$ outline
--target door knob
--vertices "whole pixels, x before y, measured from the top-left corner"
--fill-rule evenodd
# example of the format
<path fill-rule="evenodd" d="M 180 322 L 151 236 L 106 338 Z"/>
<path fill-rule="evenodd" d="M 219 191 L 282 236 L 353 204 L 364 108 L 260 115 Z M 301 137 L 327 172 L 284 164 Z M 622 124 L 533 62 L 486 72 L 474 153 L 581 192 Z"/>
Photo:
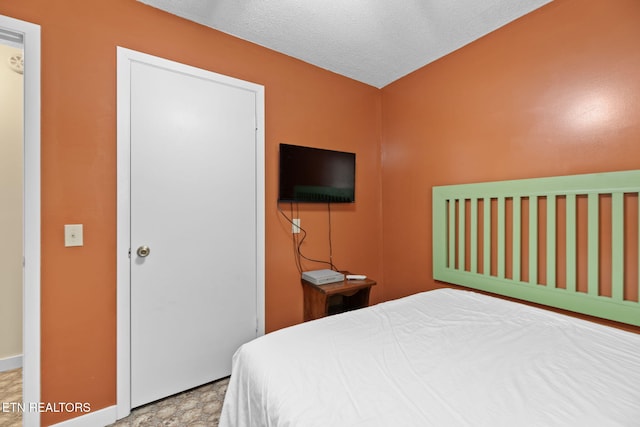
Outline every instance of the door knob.
<path fill-rule="evenodd" d="M 137 250 L 137 252 L 136 252 L 139 257 L 147 257 L 150 253 L 150 248 L 147 246 L 140 246 Z"/>

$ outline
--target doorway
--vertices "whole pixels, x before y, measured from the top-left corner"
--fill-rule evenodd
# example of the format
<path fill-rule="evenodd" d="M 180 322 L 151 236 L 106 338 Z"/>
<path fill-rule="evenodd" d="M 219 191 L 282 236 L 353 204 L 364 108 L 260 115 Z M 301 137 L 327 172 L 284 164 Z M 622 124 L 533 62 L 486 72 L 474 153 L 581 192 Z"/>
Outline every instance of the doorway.
<path fill-rule="evenodd" d="M 22 337 L 22 399 L 24 403 L 40 401 L 40 217 L 40 68 L 40 26 L 31 23 L 0 15 L 0 32 L 4 41 L 10 40 L 16 43 L 22 42 L 22 64 L 14 64 L 19 67 L 23 64 L 23 124 L 22 141 L 23 169 L 22 196 L 23 200 L 22 221 Z M 23 415 L 23 426 L 28 427 L 36 427 L 40 425 L 40 413 L 26 411 Z"/>
<path fill-rule="evenodd" d="M 15 40 L 10 40 L 10 36 L 0 32 L 0 63 L 5 66 L 0 67 L 0 153 L 0 227 L 0 301 L 0 370 L 5 372 L 22 367 L 22 297 L 23 217 L 23 172 L 24 166 L 23 145 L 23 103 L 24 95 L 23 84 L 22 37 L 15 36 Z"/>

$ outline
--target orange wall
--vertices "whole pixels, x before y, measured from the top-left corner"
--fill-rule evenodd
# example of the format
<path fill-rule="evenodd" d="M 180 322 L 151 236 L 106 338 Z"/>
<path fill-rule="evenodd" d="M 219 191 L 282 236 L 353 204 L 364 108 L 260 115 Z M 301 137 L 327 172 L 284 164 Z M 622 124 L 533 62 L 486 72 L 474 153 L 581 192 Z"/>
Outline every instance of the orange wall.
<path fill-rule="evenodd" d="M 42 37 L 42 401 L 89 402 L 94 410 L 116 404 L 116 46 L 122 46 L 264 85 L 266 101 L 266 327 L 269 331 L 302 322 L 302 292 L 292 253 L 290 228 L 282 220 L 276 210 L 278 143 L 284 142 L 357 152 L 357 204 L 332 209 L 334 261 L 340 268 L 381 276 L 379 160 L 380 144 L 380 90 L 157 10 L 132 0 L 21 0 L 0 0 L 0 14 L 40 24 Z M 306 255 L 327 258 L 326 210 L 301 205 L 302 225 L 310 232 L 304 246 Z M 85 223 L 84 248 L 63 247 L 63 224 Z M 69 416 L 45 413 L 41 420 L 47 426 Z M 372 299 L 381 300 L 382 283 L 374 289 Z M 307 263 L 307 268 L 325 268 Z"/>
<path fill-rule="evenodd" d="M 302 297 L 291 248 L 290 227 L 276 211 L 278 142 L 314 145 L 358 152 L 357 204 L 332 208 L 334 261 L 340 267 L 381 279 L 372 296 L 374 302 L 432 288 L 430 239 L 431 185 L 639 168 L 640 54 L 635 45 L 640 38 L 640 4 L 635 0 L 559 0 L 406 77 L 380 91 L 276 53 L 145 6 L 133 0 L 0 0 L 0 13 L 42 25 L 42 219 L 42 401 L 89 401 L 94 410 L 115 404 L 115 352 L 116 126 L 115 71 L 116 45 L 122 46 L 266 85 L 266 280 L 267 329 L 271 331 L 302 320 Z M 309 257 L 323 257 L 327 254 L 326 211 L 309 205 L 301 207 L 302 225 L 310 231 L 304 247 Z M 85 223 L 85 247 L 68 249 L 63 248 L 63 223 Z M 63 420 L 62 414 L 43 415 L 43 426 Z"/>
<path fill-rule="evenodd" d="M 382 156 L 384 269 L 385 297 L 393 298 L 437 287 L 432 278 L 431 221 L 431 186 L 440 185 L 633 169 L 640 168 L 640 29 L 640 3 L 636 0 L 556 0 L 548 5 L 421 69 L 382 89 L 383 144 Z"/>

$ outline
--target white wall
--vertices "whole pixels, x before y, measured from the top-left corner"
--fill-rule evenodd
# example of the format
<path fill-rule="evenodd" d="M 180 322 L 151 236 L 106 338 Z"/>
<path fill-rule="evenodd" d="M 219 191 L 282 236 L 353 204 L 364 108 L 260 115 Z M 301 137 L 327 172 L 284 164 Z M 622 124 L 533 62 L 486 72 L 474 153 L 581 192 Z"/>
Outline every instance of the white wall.
<path fill-rule="evenodd" d="M 23 242 L 22 232 L 23 210 L 23 129 L 23 76 L 9 68 L 9 58 L 13 55 L 21 53 L 21 50 L 0 43 L 0 361 L 22 354 L 22 264 Z"/>

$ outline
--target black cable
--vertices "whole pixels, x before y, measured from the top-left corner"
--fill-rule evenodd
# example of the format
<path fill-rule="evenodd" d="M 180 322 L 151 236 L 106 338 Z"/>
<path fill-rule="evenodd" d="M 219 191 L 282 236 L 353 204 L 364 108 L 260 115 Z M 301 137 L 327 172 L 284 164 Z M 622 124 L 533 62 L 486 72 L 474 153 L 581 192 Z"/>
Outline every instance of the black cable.
<path fill-rule="evenodd" d="M 302 234 L 302 238 L 300 239 L 299 240 L 297 247 L 297 252 L 298 256 L 310 262 L 325 264 L 329 265 L 331 268 L 332 264 L 332 263 L 328 261 L 313 259 L 306 256 L 302 253 L 301 247 L 303 243 L 307 236 L 307 234 L 306 230 L 298 225 L 297 226 L 298 228 Z"/>
<path fill-rule="evenodd" d="M 329 202 L 327 203 L 328 213 L 328 226 L 329 230 L 328 231 L 329 253 L 329 260 L 330 260 L 329 264 L 332 270 L 333 270 L 337 271 L 337 269 L 333 263 L 332 239 L 332 234 L 331 213 L 331 203 Z"/>
<path fill-rule="evenodd" d="M 293 247 L 292 247 L 295 261 L 296 263 L 296 267 L 301 275 L 303 270 L 299 254 L 298 245 L 299 245 L 298 240 L 299 233 L 293 233 L 293 228 L 292 229 L 292 241 Z M 290 212 L 291 218 L 294 218 L 293 211 L 293 202 L 290 205 Z M 286 219 L 291 223 L 293 227 L 296 227 L 295 223 L 291 220 L 285 216 Z M 296 214 L 299 215 L 299 206 L 300 205 L 296 204 L 296 210 L 297 210 Z"/>
<path fill-rule="evenodd" d="M 328 261 L 313 259 L 306 256 L 302 253 L 301 246 L 307 236 L 306 230 L 300 226 L 295 224 L 292 219 L 286 216 L 286 215 L 278 204 L 278 210 L 281 214 L 292 226 L 297 228 L 300 232 L 300 233 L 293 233 L 293 239 L 294 253 L 296 257 L 296 266 L 301 274 L 303 270 L 301 258 L 302 258 L 310 262 L 325 264 L 329 265 L 331 269 L 336 270 L 335 266 L 332 261 Z M 293 218 L 293 203 L 291 203 L 290 212 L 291 217 Z M 299 214 L 299 207 L 296 203 L 297 214 Z M 301 232 L 302 234 L 302 238 L 297 237 Z M 329 257 L 333 257 L 331 253 Z"/>
<path fill-rule="evenodd" d="M 298 237 L 299 233 L 292 233 L 292 239 L 294 258 L 297 268 L 300 274 L 302 273 L 303 269 L 301 261 L 301 255 L 300 246 L 302 243 Z M 294 227 L 306 234 L 304 230 L 293 222 L 292 218 L 294 217 L 293 210 L 293 201 L 290 205 L 290 214 L 291 218 L 286 215 L 278 203 L 278 210 L 283 217 Z M 296 203 L 296 208 L 299 214 L 299 207 Z"/>

